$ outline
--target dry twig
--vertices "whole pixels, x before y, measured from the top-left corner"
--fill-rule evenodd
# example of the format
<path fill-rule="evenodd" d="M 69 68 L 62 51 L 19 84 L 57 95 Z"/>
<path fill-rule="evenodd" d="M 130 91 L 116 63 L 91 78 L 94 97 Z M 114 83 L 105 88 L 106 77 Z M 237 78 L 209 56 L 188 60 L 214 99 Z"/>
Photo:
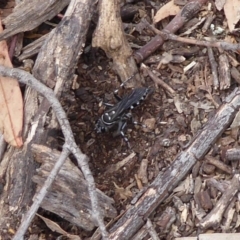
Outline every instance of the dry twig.
<path fill-rule="evenodd" d="M 141 69 L 146 70 L 148 74 L 155 83 L 156 84 L 160 86 L 165 90 L 166 90 L 168 94 L 172 97 L 174 97 L 176 94 L 175 90 L 167 84 L 162 80 L 155 75 L 146 65 L 142 63 L 141 65 Z"/>
<path fill-rule="evenodd" d="M 229 166 L 223 162 L 214 158 L 210 156 L 206 156 L 205 159 L 206 157 L 206 161 L 207 163 L 212 165 L 216 167 L 224 172 L 228 174 L 232 174 L 232 170 L 230 166 Z"/>

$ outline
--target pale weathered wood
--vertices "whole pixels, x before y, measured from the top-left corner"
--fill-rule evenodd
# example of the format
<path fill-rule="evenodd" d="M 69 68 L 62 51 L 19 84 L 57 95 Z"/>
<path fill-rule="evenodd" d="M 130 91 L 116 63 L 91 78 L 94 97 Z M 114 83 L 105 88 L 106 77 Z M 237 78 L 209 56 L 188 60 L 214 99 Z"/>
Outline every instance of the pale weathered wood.
<path fill-rule="evenodd" d="M 132 55 L 132 50 L 128 43 L 124 33 L 121 19 L 120 14 L 120 8 L 118 0 L 111 0 L 113 1 L 105 0 L 99 0 L 99 18 L 96 30 L 93 37 L 92 44 L 93 47 L 99 47 L 103 49 L 108 57 L 113 60 L 114 67 L 123 82 L 130 77 L 138 72 L 138 70 L 134 59 Z M 140 78 L 137 74 L 138 83 L 133 81 L 126 84 L 128 87 L 135 86 L 140 83 Z"/>
<path fill-rule="evenodd" d="M 219 66 L 218 64 L 219 74 L 220 90 L 227 89 L 231 86 L 231 82 L 230 71 L 229 61 L 226 54 L 221 54 L 219 57 Z"/>

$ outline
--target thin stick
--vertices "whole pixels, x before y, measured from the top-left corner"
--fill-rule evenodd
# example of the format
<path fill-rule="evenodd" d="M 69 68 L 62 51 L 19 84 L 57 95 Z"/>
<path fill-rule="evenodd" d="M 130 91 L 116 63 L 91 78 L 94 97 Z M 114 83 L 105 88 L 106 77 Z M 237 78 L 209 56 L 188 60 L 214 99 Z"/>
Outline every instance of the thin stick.
<path fill-rule="evenodd" d="M 146 65 L 142 63 L 141 65 L 141 69 L 142 69 L 146 70 L 148 74 L 155 83 L 156 84 L 160 86 L 169 93 L 170 96 L 173 97 L 176 95 L 176 91 L 172 88 L 166 83 L 155 75 Z"/>

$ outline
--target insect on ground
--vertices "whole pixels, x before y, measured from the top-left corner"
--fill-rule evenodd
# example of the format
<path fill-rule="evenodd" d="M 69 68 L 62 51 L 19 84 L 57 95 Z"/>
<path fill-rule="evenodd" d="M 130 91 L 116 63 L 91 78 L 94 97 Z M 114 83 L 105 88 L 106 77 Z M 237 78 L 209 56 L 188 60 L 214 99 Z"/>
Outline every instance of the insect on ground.
<path fill-rule="evenodd" d="M 119 89 L 124 86 L 125 83 L 134 77 L 133 75 L 121 84 L 119 88 L 113 92 L 115 97 L 118 102 L 116 104 L 104 103 L 106 107 L 105 111 L 97 121 L 95 127 L 96 133 L 112 132 L 113 137 L 121 135 L 126 143 L 128 144 L 129 148 L 132 148 L 127 137 L 124 132 L 129 121 L 136 125 L 140 125 L 146 128 L 146 126 L 133 120 L 131 110 L 140 105 L 142 101 L 144 101 L 149 94 L 153 92 L 153 89 L 149 87 L 141 87 L 133 89 L 130 94 L 125 95 L 121 98 L 118 94 Z"/>

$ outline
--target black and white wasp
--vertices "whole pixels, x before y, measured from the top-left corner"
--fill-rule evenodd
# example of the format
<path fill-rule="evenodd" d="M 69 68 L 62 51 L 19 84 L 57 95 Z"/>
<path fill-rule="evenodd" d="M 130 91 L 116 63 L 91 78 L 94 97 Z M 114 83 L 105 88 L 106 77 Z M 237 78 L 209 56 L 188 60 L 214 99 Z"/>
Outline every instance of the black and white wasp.
<path fill-rule="evenodd" d="M 152 91 L 152 89 L 148 87 L 140 87 L 132 90 L 132 92 L 128 95 L 126 95 L 121 98 L 121 97 L 117 95 L 119 89 L 118 89 L 114 91 L 114 95 L 115 97 L 118 101 L 115 105 L 106 103 L 105 104 L 107 108 L 100 118 L 98 120 L 96 123 L 95 130 L 99 133 L 108 132 L 112 132 L 114 137 L 120 135 L 121 135 L 130 148 L 131 148 L 127 138 L 124 133 L 124 129 L 125 129 L 128 121 L 132 119 L 132 115 L 130 111 L 141 103 Z M 131 76 L 131 77 L 121 84 L 120 87 L 123 87 L 126 81 L 130 80 L 133 76 Z M 144 125 L 138 123 L 138 122 L 133 121 L 132 120 L 133 124 L 138 124 L 144 126 Z"/>

